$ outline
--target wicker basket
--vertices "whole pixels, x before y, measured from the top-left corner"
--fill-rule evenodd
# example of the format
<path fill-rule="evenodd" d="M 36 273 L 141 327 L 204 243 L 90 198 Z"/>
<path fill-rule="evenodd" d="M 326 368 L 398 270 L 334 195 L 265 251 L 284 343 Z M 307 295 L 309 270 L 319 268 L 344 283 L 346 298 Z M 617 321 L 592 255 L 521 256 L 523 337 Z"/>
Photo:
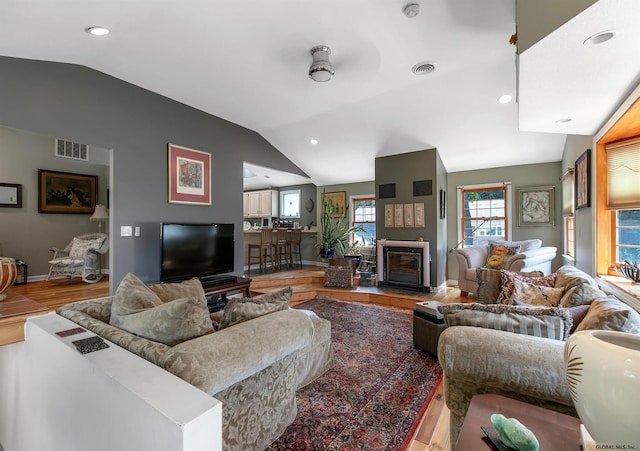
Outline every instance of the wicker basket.
<path fill-rule="evenodd" d="M 353 271 L 351 267 L 345 266 L 329 266 L 326 271 L 326 281 L 324 287 L 353 288 Z"/>

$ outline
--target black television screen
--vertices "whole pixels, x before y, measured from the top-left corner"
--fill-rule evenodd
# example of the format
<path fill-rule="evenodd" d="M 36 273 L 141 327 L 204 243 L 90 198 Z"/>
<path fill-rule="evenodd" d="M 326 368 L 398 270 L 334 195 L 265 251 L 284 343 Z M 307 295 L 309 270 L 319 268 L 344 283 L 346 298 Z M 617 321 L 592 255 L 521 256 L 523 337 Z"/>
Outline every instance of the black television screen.
<path fill-rule="evenodd" d="M 161 228 L 161 282 L 172 282 L 197 277 L 202 279 L 213 278 L 217 275 L 234 272 L 234 224 L 162 223 Z"/>

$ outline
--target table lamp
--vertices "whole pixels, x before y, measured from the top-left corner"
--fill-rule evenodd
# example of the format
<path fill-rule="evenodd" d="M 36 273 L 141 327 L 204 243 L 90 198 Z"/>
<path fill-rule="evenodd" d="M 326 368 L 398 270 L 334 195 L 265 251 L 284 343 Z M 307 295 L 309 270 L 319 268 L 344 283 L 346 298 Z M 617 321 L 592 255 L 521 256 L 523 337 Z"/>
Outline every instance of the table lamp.
<path fill-rule="evenodd" d="M 102 228 L 102 221 L 106 221 L 109 217 L 109 213 L 107 208 L 101 204 L 95 205 L 94 214 L 90 217 L 90 221 L 95 222 L 97 221 L 99 226 L 99 233 L 102 233 L 101 226 Z"/>

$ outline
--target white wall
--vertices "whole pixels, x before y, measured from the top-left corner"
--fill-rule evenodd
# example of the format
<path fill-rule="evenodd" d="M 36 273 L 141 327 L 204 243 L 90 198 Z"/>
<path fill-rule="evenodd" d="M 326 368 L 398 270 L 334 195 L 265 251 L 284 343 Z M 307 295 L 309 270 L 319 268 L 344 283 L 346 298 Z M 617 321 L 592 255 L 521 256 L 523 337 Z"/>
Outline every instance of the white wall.
<path fill-rule="evenodd" d="M 83 355 L 79 353 L 71 341 L 96 335 L 89 331 L 63 339 L 54 333 L 79 326 L 55 314 L 50 314 L 28 320 L 25 329 L 26 341 L 0 347 L 0 447 L 6 451 L 57 450 L 71 451 L 126 450 L 165 450 L 170 451 L 221 450 L 222 407 L 220 402 L 178 378 L 143 359 L 113 344 L 107 349 Z"/>

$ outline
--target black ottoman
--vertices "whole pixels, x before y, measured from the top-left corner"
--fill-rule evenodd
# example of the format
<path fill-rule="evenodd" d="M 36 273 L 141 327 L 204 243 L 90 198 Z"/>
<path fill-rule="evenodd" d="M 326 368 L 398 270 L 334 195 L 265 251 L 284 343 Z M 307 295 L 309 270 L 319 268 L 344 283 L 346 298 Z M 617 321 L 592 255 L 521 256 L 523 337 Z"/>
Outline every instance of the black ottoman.
<path fill-rule="evenodd" d="M 413 324 L 413 342 L 415 346 L 424 350 L 437 358 L 437 347 L 439 337 L 446 327 L 444 320 L 444 316 L 437 310 L 437 306 L 442 305 L 439 301 L 427 301 L 417 303 L 414 309 Z"/>

